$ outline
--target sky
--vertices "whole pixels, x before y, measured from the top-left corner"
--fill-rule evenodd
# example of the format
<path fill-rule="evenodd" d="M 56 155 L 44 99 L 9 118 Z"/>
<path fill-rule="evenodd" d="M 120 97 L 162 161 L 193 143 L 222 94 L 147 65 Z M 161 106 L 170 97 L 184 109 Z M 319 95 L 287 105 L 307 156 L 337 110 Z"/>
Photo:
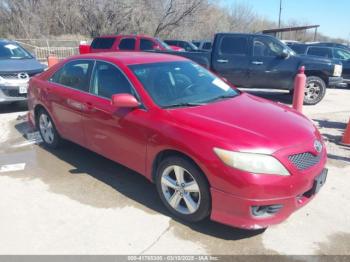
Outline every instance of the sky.
<path fill-rule="evenodd" d="M 282 21 L 287 22 L 292 19 L 302 21 L 311 24 L 320 24 L 319 32 L 331 37 L 337 37 L 349 40 L 350 36 L 350 0 L 282 0 Z M 280 0 L 222 0 L 222 5 L 233 5 L 236 3 L 241 3 L 249 5 L 257 13 L 271 20 L 278 22 L 279 6 Z"/>

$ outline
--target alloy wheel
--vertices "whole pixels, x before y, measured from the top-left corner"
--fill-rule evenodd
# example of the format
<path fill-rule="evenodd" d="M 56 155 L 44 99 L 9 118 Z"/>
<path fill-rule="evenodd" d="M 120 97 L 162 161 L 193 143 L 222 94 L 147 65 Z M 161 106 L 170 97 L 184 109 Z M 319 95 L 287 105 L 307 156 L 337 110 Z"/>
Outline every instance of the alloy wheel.
<path fill-rule="evenodd" d="M 161 184 L 162 192 L 167 202 L 173 209 L 182 214 L 188 215 L 195 213 L 198 209 L 200 205 L 201 197 L 199 186 L 197 182 L 191 174 L 187 170 L 180 166 L 175 165 L 171 165 L 164 170 L 161 176 Z"/>
<path fill-rule="evenodd" d="M 47 144 L 52 144 L 54 141 L 54 130 L 53 125 L 48 115 L 43 113 L 43 114 L 40 115 L 39 122 L 40 134 L 41 132 L 42 137 Z"/>

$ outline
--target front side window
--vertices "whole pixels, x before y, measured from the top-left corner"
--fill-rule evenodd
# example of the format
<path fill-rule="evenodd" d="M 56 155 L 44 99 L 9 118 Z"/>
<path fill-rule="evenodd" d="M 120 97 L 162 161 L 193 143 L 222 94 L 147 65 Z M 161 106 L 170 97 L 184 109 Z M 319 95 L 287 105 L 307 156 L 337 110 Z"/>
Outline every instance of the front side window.
<path fill-rule="evenodd" d="M 80 60 L 78 61 L 72 61 L 67 63 L 53 75 L 50 79 L 50 81 L 55 83 L 83 91 L 88 92 L 89 88 L 89 83 L 91 70 L 93 65 L 93 61 L 88 61 Z"/>
<path fill-rule="evenodd" d="M 205 42 L 203 45 L 203 49 L 206 50 L 210 50 L 212 47 L 212 43 L 210 42 Z"/>
<path fill-rule="evenodd" d="M 119 46 L 119 50 L 135 50 L 136 39 L 134 38 L 123 38 L 120 42 Z"/>
<path fill-rule="evenodd" d="M 202 67 L 194 63 L 185 61 L 186 62 L 169 62 L 133 65 L 129 66 L 133 72 L 157 105 L 161 107 L 166 108 L 181 106 L 190 106 L 203 104 L 213 102 L 222 99 L 233 97 L 239 94 L 239 91 L 233 89 L 226 83 Z"/>
<path fill-rule="evenodd" d="M 3 59 L 29 59 L 33 58 L 32 55 L 23 48 L 15 43 L 9 42 L 0 42 L 0 60 Z"/>
<path fill-rule="evenodd" d="M 140 41 L 140 50 L 153 50 L 155 45 L 153 41 L 146 39 L 142 38 Z"/>
<path fill-rule="evenodd" d="M 334 57 L 338 59 L 345 60 L 350 60 L 350 52 L 346 50 L 342 49 L 340 49 L 336 48 L 335 50 L 334 48 Z"/>
<path fill-rule="evenodd" d="M 274 41 L 274 39 L 266 37 L 255 37 L 253 43 L 253 55 L 257 57 L 273 57 L 280 56 L 283 51 L 285 47 L 276 41 Z"/>
<path fill-rule="evenodd" d="M 236 36 L 224 36 L 222 39 L 220 47 L 220 51 L 222 54 L 237 55 L 248 55 L 248 44 L 247 39 L 246 37 Z"/>
<path fill-rule="evenodd" d="M 91 92 L 92 93 L 98 96 L 110 99 L 114 94 L 119 94 L 126 93 L 133 94 L 131 85 L 127 79 L 121 71 L 115 66 L 109 63 L 98 61 L 97 60 L 94 70 L 92 79 Z"/>

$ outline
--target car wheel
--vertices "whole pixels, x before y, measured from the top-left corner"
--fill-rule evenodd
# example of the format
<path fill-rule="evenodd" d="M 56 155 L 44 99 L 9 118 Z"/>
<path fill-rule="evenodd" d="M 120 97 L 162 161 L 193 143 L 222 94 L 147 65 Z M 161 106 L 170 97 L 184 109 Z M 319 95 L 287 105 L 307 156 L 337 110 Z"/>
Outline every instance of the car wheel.
<path fill-rule="evenodd" d="M 177 217 L 190 222 L 195 222 L 203 220 L 210 214 L 211 202 L 209 187 L 208 183 L 203 174 L 192 162 L 184 158 L 178 157 L 170 157 L 162 160 L 157 170 L 156 183 L 158 192 L 162 201 L 169 211 Z"/>
<path fill-rule="evenodd" d="M 320 77 L 310 76 L 311 77 L 307 77 L 307 80 L 305 90 L 304 104 L 307 105 L 314 105 L 320 102 L 324 97 L 326 93 L 326 85 L 324 81 Z"/>
<path fill-rule="evenodd" d="M 41 110 L 38 115 L 37 120 L 37 127 L 39 130 L 42 139 L 45 145 L 46 146 L 52 148 L 57 148 L 61 143 L 61 138 L 58 133 L 52 120 L 48 113 L 44 110 Z"/>

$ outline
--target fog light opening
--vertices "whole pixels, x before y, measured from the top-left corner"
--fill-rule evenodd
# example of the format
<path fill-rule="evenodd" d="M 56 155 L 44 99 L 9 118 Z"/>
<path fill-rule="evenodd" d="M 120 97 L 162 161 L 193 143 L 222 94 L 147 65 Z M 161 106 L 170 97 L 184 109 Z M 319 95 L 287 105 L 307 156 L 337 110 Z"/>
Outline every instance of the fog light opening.
<path fill-rule="evenodd" d="M 252 206 L 251 209 L 252 215 L 258 217 L 266 217 L 271 216 L 275 214 L 280 211 L 283 206 L 284 205 L 278 204 L 274 204 L 276 205 L 257 206 Z"/>

